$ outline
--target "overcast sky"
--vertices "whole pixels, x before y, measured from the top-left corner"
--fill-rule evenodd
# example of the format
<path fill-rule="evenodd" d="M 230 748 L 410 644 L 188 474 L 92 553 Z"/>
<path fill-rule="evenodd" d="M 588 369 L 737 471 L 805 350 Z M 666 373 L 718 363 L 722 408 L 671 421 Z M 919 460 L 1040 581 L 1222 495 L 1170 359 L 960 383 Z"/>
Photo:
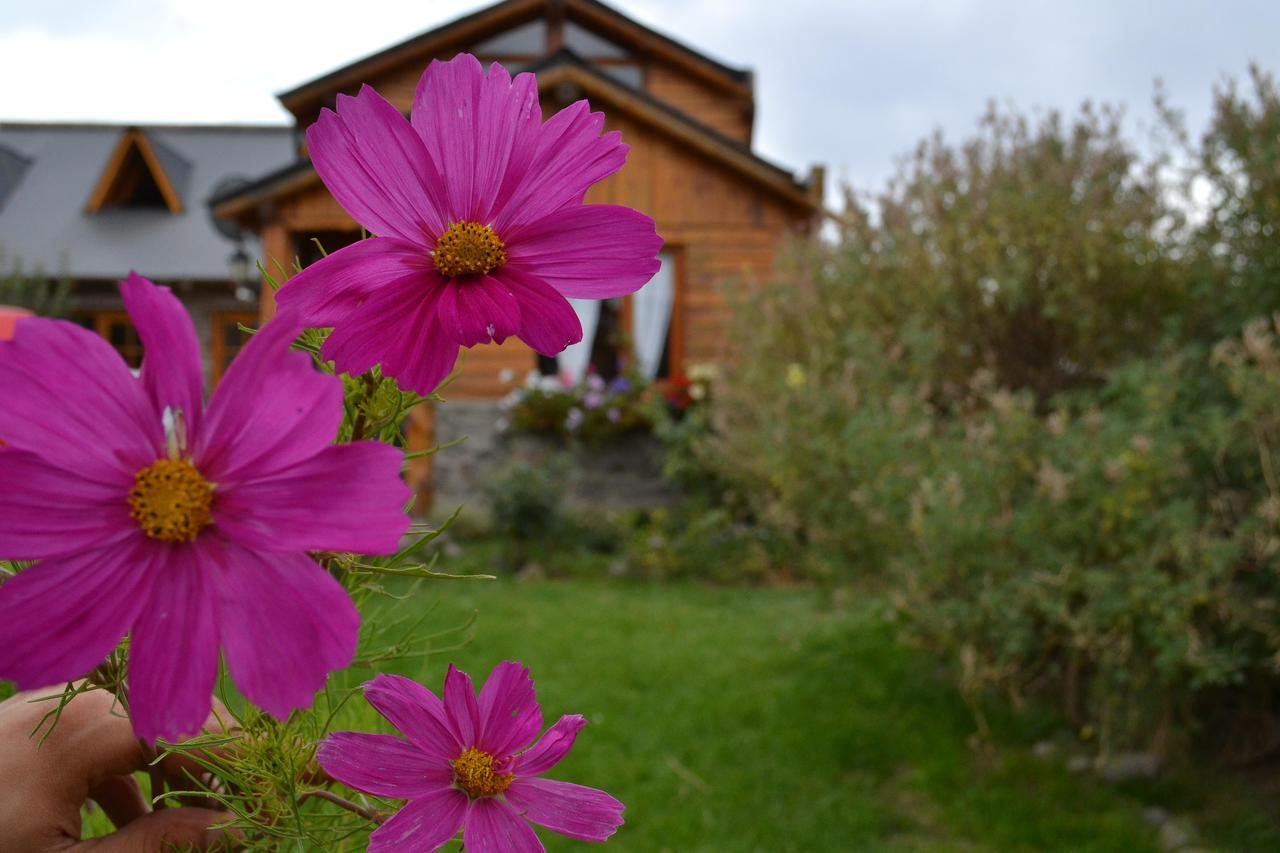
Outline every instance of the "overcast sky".
<path fill-rule="evenodd" d="M 1271 0 L 709 0 L 611 0 L 623 12 L 730 64 L 757 71 L 757 152 L 800 172 L 813 162 L 827 163 L 831 175 L 864 190 L 876 188 L 892 173 L 894 160 L 937 126 L 953 139 L 968 133 L 990 98 L 1025 108 L 1074 108 L 1085 98 L 1127 104 L 1134 134 L 1150 123 L 1153 81 L 1161 77 L 1173 102 L 1186 111 L 1191 129 L 1199 130 L 1207 119 L 1212 86 L 1228 76 L 1242 77 L 1251 59 L 1272 70 L 1280 69 L 1280 3 Z M 1 0 L 0 5 L 0 120 L 95 120 L 129 122 L 285 122 L 274 94 L 487 4 L 470 0 L 217 0 Z"/>

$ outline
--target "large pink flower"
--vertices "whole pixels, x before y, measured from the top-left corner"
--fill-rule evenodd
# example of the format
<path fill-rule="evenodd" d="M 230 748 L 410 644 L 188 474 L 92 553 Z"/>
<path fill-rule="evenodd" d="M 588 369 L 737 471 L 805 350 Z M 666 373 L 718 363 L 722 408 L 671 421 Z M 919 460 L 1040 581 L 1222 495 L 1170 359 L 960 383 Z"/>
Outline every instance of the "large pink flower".
<path fill-rule="evenodd" d="M 375 237 L 337 251 L 299 273 L 278 294 L 280 309 L 298 311 L 306 326 L 334 328 L 323 350 L 340 371 L 357 375 L 376 364 L 405 387 L 427 395 L 451 371 L 459 347 L 517 336 L 538 352 L 552 356 L 583 337 L 580 322 L 565 297 L 604 299 L 636 291 L 658 270 L 661 241 L 650 218 L 623 206 L 582 204 L 587 188 L 621 168 L 628 149 L 616 131 L 601 135 L 604 117 L 581 100 L 542 123 L 534 75 L 525 72 L 514 79 L 496 62 L 486 74 L 476 58 L 465 53 L 448 62 L 433 61 L 418 84 L 410 122 L 368 85 L 355 97 L 338 95 L 336 114 L 326 109 L 306 134 L 314 167 L 336 200 Z"/>
<path fill-rule="evenodd" d="M 419 684 L 399 676 L 381 675 L 365 685 L 365 696 L 408 740 L 389 735 L 340 732 L 329 735 L 319 748 L 319 762 L 332 777 L 357 790 L 410 802 L 371 835 L 369 851 L 435 851 L 462 830 L 466 853 L 535 853 L 544 849 L 530 822 L 583 841 L 605 841 L 622 825 L 623 804 L 601 790 L 539 777 L 566 756 L 586 721 L 579 715 L 565 715 L 539 739 L 542 717 L 528 669 L 511 661 L 495 666 L 477 698 L 470 678 L 450 665 L 445 681 L 443 701 Z"/>
<path fill-rule="evenodd" d="M 70 322 L 33 318 L 18 320 L 13 338 L 0 345 L 0 559 L 40 561 L 0 585 L 0 675 L 28 690 L 80 678 L 102 661 L 128 631 L 130 637 L 128 692 L 135 731 L 147 741 L 196 733 L 208 716 L 221 647 L 233 678 L 246 696 L 277 718 L 308 704 L 330 671 L 350 664 L 360 619 L 347 593 L 306 551 L 319 550 L 389 553 L 409 526 L 403 507 L 410 493 L 400 480 L 401 452 L 377 442 L 332 445 L 343 414 L 342 382 L 315 370 L 308 355 L 287 350 L 298 328 L 278 320 L 264 326 L 233 363 L 204 410 L 198 342 L 192 322 L 174 295 L 133 274 L 120 289 L 146 352 L 138 379 L 106 340 Z"/>

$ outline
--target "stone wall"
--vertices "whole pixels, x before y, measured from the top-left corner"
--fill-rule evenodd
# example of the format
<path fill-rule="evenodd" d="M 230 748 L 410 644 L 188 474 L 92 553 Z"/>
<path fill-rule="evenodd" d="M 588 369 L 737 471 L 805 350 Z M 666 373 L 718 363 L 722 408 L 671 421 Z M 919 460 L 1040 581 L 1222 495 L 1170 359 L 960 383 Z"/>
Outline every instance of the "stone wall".
<path fill-rule="evenodd" d="M 584 445 L 569 446 L 558 437 L 501 431 L 502 412 L 497 401 L 452 401 L 436 407 L 436 436 L 441 445 L 466 435 L 466 441 L 435 454 L 432 516 L 447 515 L 460 504 L 466 504 L 468 515 L 484 514 L 484 485 L 513 465 L 555 466 L 563 472 L 564 501 L 570 508 L 608 510 L 636 509 L 670 504 L 679 497 L 678 491 L 661 477 L 663 448 L 649 435 L 638 435 L 596 446 Z"/>

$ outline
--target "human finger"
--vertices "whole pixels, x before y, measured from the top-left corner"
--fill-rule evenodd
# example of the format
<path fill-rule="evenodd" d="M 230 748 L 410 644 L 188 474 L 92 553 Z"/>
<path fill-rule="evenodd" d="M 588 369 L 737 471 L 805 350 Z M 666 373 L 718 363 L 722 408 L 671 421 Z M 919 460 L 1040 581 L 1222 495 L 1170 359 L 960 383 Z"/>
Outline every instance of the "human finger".
<path fill-rule="evenodd" d="M 185 807 L 154 812 L 137 819 L 108 836 L 78 842 L 65 849 L 74 853 L 158 853 L 165 850 L 187 847 L 202 851 L 233 849 L 234 839 L 228 832 L 212 827 L 228 818 L 227 813 L 193 807 Z"/>

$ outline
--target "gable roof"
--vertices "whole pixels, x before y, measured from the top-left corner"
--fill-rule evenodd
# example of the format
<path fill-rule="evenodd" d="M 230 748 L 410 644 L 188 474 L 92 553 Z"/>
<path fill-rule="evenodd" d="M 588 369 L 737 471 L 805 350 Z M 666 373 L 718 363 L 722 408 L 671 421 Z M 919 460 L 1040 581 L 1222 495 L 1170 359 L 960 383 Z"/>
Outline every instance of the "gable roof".
<path fill-rule="evenodd" d="M 146 276 L 164 280 L 228 280 L 228 258 L 236 245 L 215 230 L 206 203 L 216 185 L 230 175 L 259 174 L 292 161 L 296 156 L 291 127 L 211 126 L 14 123 L 0 122 L 0 187 L 10 187 L 0 210 L 0 243 L 6 255 L 20 257 L 27 268 L 39 267 L 78 279 L 118 279 L 134 269 Z M 145 140 L 161 171 L 185 203 L 176 215 L 167 209 L 102 208 L 95 214 L 86 214 L 85 198 L 97 187 L 126 135 L 135 132 Z M 17 181 L 7 177 L 5 162 L 17 157 L 24 163 Z M 252 255 L 258 247 L 252 241 L 245 247 Z"/>
<path fill-rule="evenodd" d="M 751 97 L 754 76 L 749 69 L 735 68 L 712 58 L 671 37 L 645 26 L 598 0 L 504 0 L 496 4 L 432 29 L 281 93 L 277 96 L 286 109 L 300 116 L 319 109 L 335 91 L 351 89 L 391 69 L 417 61 L 421 62 L 449 51 L 469 48 L 478 40 L 541 17 L 553 22 L 576 21 L 630 46 L 638 52 L 658 56 L 709 83 L 747 98 Z"/>
<path fill-rule="evenodd" d="M 539 92 L 546 92 L 567 84 L 590 99 L 593 105 L 603 102 L 683 143 L 687 147 L 725 166 L 801 208 L 814 210 L 818 205 L 808 185 L 799 181 L 787 170 L 756 155 L 749 146 L 727 137 L 653 97 L 643 90 L 630 86 L 608 75 L 567 49 L 525 67 L 511 71 L 536 71 Z M 309 160 L 301 160 L 249 183 L 212 197 L 209 203 L 218 217 L 235 218 L 247 217 L 263 201 L 318 185 L 320 180 Z"/>

